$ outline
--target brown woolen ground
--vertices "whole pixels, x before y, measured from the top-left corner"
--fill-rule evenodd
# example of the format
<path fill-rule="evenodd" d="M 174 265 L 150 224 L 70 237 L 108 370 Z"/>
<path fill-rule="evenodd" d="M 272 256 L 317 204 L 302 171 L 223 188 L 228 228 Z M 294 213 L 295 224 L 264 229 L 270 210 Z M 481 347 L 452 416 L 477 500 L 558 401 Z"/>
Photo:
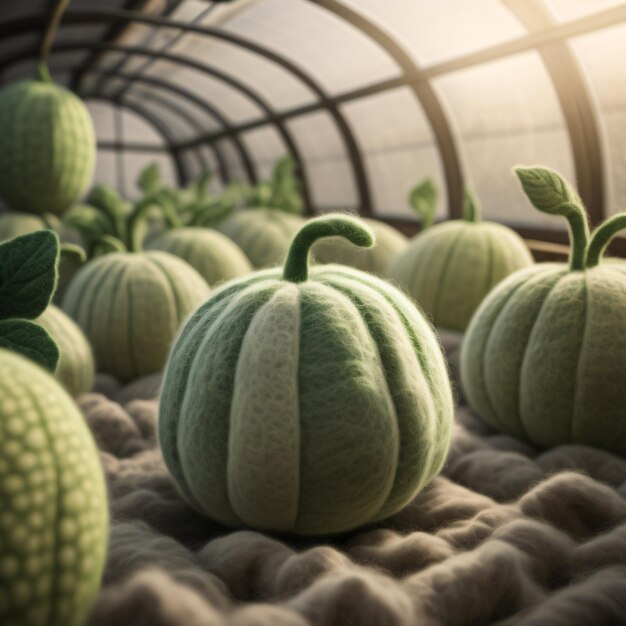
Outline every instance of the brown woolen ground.
<path fill-rule="evenodd" d="M 495 433 L 476 420 L 465 407 L 459 407 L 451 450 L 443 473 L 403 511 L 382 525 L 324 541 L 271 536 L 251 531 L 231 531 L 198 515 L 180 499 L 167 473 L 156 443 L 157 401 L 140 399 L 153 396 L 159 384 L 155 376 L 122 388 L 100 376 L 97 388 L 109 395 L 87 394 L 79 402 L 100 448 L 111 500 L 112 528 L 104 585 L 90 619 L 90 626 L 248 626 L 445 625 L 511 624 L 564 626 L 626 624 L 626 459 L 582 446 L 565 446 L 542 452 L 505 435 Z"/>

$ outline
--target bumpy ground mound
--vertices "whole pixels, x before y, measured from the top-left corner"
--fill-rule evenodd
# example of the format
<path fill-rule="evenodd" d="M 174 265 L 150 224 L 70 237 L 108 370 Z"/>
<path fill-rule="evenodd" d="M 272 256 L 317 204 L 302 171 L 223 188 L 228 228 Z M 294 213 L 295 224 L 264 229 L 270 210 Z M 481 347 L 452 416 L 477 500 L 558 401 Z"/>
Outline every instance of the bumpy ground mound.
<path fill-rule="evenodd" d="M 583 446 L 564 446 L 543 452 L 484 426 L 464 407 L 458 409 L 453 442 L 444 472 L 404 510 L 385 523 L 324 542 L 228 530 L 199 516 L 180 499 L 168 475 L 155 441 L 157 405 L 151 398 L 159 384 L 155 377 L 121 388 L 103 378 L 97 387 L 108 395 L 92 394 L 81 397 L 82 409 L 99 445 L 109 486 L 113 523 L 104 585 L 92 614 L 90 626 L 129 624 L 159 626 L 334 626 L 510 624 L 568 626 L 626 623 L 626 459 Z"/>

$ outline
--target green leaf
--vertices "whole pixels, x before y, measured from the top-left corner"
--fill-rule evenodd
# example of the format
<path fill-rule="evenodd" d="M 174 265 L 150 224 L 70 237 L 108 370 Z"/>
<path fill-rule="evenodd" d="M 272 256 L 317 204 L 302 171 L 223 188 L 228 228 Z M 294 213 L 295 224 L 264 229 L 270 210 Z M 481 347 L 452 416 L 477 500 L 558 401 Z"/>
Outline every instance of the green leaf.
<path fill-rule="evenodd" d="M 439 194 L 437 186 L 432 178 L 427 178 L 412 189 L 409 195 L 409 202 L 421 219 L 423 228 L 429 227 L 433 223 Z"/>
<path fill-rule="evenodd" d="M 108 233 L 122 240 L 126 238 L 125 224 L 125 220 L 129 210 L 128 205 L 115 189 L 110 186 L 101 184 L 93 187 L 87 198 L 87 203 L 93 206 L 106 216 L 112 225 L 115 231 Z"/>
<path fill-rule="evenodd" d="M 160 171 L 158 166 L 156 163 L 152 163 L 142 170 L 137 180 L 137 184 L 140 190 L 146 193 L 152 193 L 157 191 L 164 186 L 161 177 Z"/>
<path fill-rule="evenodd" d="M 555 171 L 549 168 L 541 167 L 528 168 L 518 167 L 514 171 L 518 177 L 526 194 L 533 205 L 542 212 L 558 215 L 563 215 L 562 205 L 568 203 L 574 204 L 582 207 L 582 202 L 577 193 L 569 183 Z"/>
<path fill-rule="evenodd" d="M 18 319 L 0 320 L 0 347 L 11 350 L 28 358 L 54 373 L 60 356 L 58 346 L 44 328 L 31 321 Z"/>
<path fill-rule="evenodd" d="M 47 307 L 55 290 L 58 277 L 57 267 L 59 256 L 59 239 L 55 232 L 43 230 L 18 237 L 0 245 L 0 319 L 20 317 L 30 319 L 38 317 Z"/>

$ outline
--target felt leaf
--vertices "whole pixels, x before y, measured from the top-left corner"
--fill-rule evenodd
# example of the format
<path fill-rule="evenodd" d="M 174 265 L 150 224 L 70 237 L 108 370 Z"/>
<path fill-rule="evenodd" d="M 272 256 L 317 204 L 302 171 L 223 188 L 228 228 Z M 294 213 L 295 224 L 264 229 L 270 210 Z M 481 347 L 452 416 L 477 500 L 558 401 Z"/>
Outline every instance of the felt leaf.
<path fill-rule="evenodd" d="M 138 188 L 145 193 L 152 193 L 159 190 L 163 185 L 159 168 L 155 162 L 146 167 L 141 171 L 137 181 Z"/>
<path fill-rule="evenodd" d="M 409 201 L 411 205 L 422 220 L 423 227 L 427 227 L 431 225 L 434 219 L 438 197 L 438 189 L 436 184 L 432 178 L 427 178 L 412 189 L 409 195 Z"/>
<path fill-rule="evenodd" d="M 114 232 L 108 233 L 122 240 L 126 238 L 125 222 L 128 212 L 128 205 L 115 189 L 111 186 L 99 184 L 93 187 L 87 198 L 87 203 L 93 206 L 105 215 L 113 226 Z"/>
<path fill-rule="evenodd" d="M 538 209 L 548 214 L 563 214 L 562 205 L 567 203 L 583 205 L 576 191 L 570 186 L 568 182 L 555 171 L 549 168 L 539 167 L 526 168 L 518 167 L 514 169 L 522 185 L 524 191 L 533 205 Z"/>
<path fill-rule="evenodd" d="M 32 321 L 19 319 L 0 320 L 0 348 L 9 349 L 30 359 L 52 372 L 55 371 L 60 355 L 58 346 L 44 328 Z"/>
<path fill-rule="evenodd" d="M 59 240 L 57 234 L 48 230 L 41 230 L 15 238 L 0 245 L 0 319 L 20 317 L 30 319 L 38 317 L 48 306 L 56 287 L 58 276 L 57 267 L 59 256 Z"/>

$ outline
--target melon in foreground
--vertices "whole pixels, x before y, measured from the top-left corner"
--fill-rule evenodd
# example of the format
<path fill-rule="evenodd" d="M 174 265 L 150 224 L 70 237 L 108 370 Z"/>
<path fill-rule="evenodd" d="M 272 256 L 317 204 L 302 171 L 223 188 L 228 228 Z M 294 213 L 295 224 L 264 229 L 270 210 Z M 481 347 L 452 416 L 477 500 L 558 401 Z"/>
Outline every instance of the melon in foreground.
<path fill-rule="evenodd" d="M 626 214 L 619 214 L 607 220 L 589 237 L 586 212 L 578 194 L 555 172 L 546 168 L 518 169 L 517 173 L 528 196 L 536 208 L 546 213 L 565 216 L 570 224 L 571 255 L 569 264 L 545 263 L 513 274 L 487 297 L 477 312 L 467 332 L 461 353 L 461 369 L 463 388 L 470 405 L 487 423 L 500 430 L 544 447 L 566 444 L 580 444 L 598 447 L 622 455 L 626 454 L 626 268 L 623 263 L 599 262 L 610 239 L 626 226 Z"/>
<path fill-rule="evenodd" d="M 461 332 L 465 330 L 472 316 L 486 295 L 506 276 L 533 263 L 532 255 L 521 237 L 508 227 L 495 223 L 481 220 L 478 204 L 472 194 L 466 193 L 464 220 L 453 220 L 432 226 L 412 239 L 407 248 L 395 258 L 388 270 L 388 278 L 408 293 L 421 307 L 437 327 Z"/>
<path fill-rule="evenodd" d="M 26 358 L 0 348 L 0 499 L 2 506 L 0 517 L 0 623 L 9 626 L 81 626 L 99 589 L 105 559 L 108 531 L 108 510 L 104 481 L 96 447 L 82 416 L 69 396 L 49 374 Z"/>
<path fill-rule="evenodd" d="M 380 276 L 384 276 L 392 260 L 406 248 L 408 242 L 406 237 L 396 229 L 378 220 L 366 218 L 362 220 L 374 231 L 376 242 L 372 248 L 364 248 L 353 245 L 342 237 L 332 237 L 322 239 L 313 246 L 312 252 L 315 260 L 321 263 L 339 263 Z"/>
<path fill-rule="evenodd" d="M 0 93 L 0 195 L 13 210 L 39 214 L 48 212 L 59 215 L 80 198 L 89 185 L 95 167 L 96 147 L 94 127 L 89 113 L 84 103 L 70 91 L 52 82 L 45 66 L 40 66 L 39 80 L 17 82 L 4 88 Z"/>
<path fill-rule="evenodd" d="M 309 535 L 335 534 L 386 518 L 402 508 L 440 470 L 447 452 L 453 415 L 451 390 L 441 349 L 432 329 L 413 304 L 392 286 L 366 273 L 335 264 L 312 269 L 309 276 L 308 259 L 311 246 L 322 237 L 342 236 L 359 246 L 373 245 L 372 231 L 363 223 L 347 216 L 330 215 L 308 221 L 294 237 L 284 269 L 267 270 L 227 284 L 215 292 L 189 319 L 175 342 L 166 368 L 160 401 L 159 440 L 166 463 L 183 497 L 197 510 L 226 525 Z"/>
<path fill-rule="evenodd" d="M 60 356 L 55 375 L 58 380 L 72 396 L 76 397 L 91 390 L 93 386 L 95 370 L 93 354 L 90 345 L 82 331 L 74 321 L 60 309 L 54 305 L 50 305 L 36 321 L 48 332 L 59 348 Z"/>

